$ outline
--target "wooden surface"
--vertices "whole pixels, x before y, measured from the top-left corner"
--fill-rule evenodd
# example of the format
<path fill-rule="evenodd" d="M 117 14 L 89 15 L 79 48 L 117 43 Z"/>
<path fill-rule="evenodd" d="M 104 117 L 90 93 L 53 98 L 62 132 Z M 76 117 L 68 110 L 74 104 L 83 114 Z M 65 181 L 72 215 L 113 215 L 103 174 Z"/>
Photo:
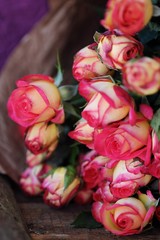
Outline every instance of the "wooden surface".
<path fill-rule="evenodd" d="M 57 209 L 49 207 L 43 203 L 42 197 L 35 198 L 31 198 L 24 196 L 24 194 L 19 191 L 16 194 L 16 198 L 20 208 L 23 216 L 28 227 L 28 229 L 33 240 L 90 240 L 88 239 L 97 240 L 114 240 L 119 239 L 132 240 L 136 239 L 137 240 L 156 240 L 160 239 L 160 229 L 153 229 L 149 231 L 143 233 L 139 235 L 130 236 L 122 237 L 115 236 L 109 233 L 102 228 L 96 229 L 77 229 L 72 227 L 71 224 L 75 219 L 82 211 L 89 210 L 89 206 L 81 206 L 71 203 L 65 208 L 61 209 Z"/>
<path fill-rule="evenodd" d="M 22 218 L 20 210 L 18 206 L 12 190 L 9 183 L 6 178 L 6 177 L 0 175 L 0 239 L 3 240 L 29 240 L 30 238 L 29 233 L 26 226 L 25 227 L 24 219 Z"/>

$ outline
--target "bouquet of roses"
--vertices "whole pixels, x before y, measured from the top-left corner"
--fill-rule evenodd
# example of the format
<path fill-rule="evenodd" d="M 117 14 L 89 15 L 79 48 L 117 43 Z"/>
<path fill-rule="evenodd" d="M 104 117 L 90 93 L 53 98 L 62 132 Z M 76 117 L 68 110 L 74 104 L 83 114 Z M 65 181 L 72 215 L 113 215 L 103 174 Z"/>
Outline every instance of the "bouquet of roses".
<path fill-rule="evenodd" d="M 95 32 L 94 42 L 83 48 L 75 55 L 73 63 L 73 75 L 79 84 L 60 86 L 61 81 L 59 77 L 61 70 L 58 75 L 54 81 L 51 77 L 37 74 L 26 76 L 17 81 L 17 88 L 12 93 L 8 101 L 8 112 L 10 117 L 21 126 L 21 130 L 27 149 L 26 160 L 29 167 L 22 173 L 20 184 L 23 190 L 32 196 L 44 192 L 44 201 L 51 206 L 61 207 L 67 204 L 72 199 L 81 204 L 92 203 L 91 212 L 96 221 L 102 224 L 109 231 L 118 235 L 126 235 L 137 234 L 151 225 L 153 218 L 160 220 L 160 207 L 158 203 L 160 192 L 159 180 L 160 176 L 160 97 L 159 93 L 160 87 L 160 26 L 157 21 L 160 15 L 159 1 L 143 0 L 109 0 L 106 6 L 104 18 L 101 23 L 104 28 L 104 33 Z M 51 161 L 63 133 L 67 133 L 70 139 L 63 143 L 67 145 L 71 143 L 71 148 L 67 147 L 70 155 L 65 156 L 63 162 L 57 165 L 43 163 L 47 158 Z M 79 118 L 73 130 L 73 126 L 75 119 L 72 115 Z M 61 145 L 58 151 L 63 151 Z M 66 158 L 71 158 L 67 163 Z M 72 139 L 79 143 L 73 143 Z"/>

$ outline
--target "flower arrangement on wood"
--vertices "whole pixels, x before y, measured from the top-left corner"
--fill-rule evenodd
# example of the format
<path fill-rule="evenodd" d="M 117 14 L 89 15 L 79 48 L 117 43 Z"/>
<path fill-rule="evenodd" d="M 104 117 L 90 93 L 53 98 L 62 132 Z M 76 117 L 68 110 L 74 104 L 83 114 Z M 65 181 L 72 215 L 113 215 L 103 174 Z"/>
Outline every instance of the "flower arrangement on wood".
<path fill-rule="evenodd" d="M 156 0 L 108 0 L 101 23 L 104 32 L 96 32 L 93 38 L 94 42 L 87 45 L 76 53 L 73 62 L 72 72 L 75 80 L 73 85 L 60 85 L 63 81 L 39 74 L 26 76 L 17 81 L 17 87 L 11 94 L 8 101 L 8 113 L 11 119 L 24 128 L 23 135 L 26 148 L 26 161 L 28 168 L 22 173 L 20 184 L 23 190 L 30 195 L 44 194 L 44 203 L 54 207 L 64 207 L 73 199 L 77 204 L 91 204 L 92 215 L 96 222 L 112 233 L 120 236 L 138 234 L 152 226 L 159 224 L 160 172 L 160 46 L 160 26 L 159 22 L 160 12 L 160 2 Z M 79 220 L 72 224 L 78 226 Z"/>

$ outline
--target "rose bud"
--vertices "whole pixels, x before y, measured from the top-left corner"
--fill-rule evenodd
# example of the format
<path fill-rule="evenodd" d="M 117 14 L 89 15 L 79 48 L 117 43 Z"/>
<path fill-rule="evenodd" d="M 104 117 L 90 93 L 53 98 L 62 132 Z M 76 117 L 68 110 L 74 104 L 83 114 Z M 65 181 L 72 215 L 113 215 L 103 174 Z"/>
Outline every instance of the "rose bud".
<path fill-rule="evenodd" d="M 104 225 L 105 229 L 109 231 L 114 234 L 122 236 L 135 234 L 139 234 L 149 223 L 151 223 L 156 207 L 157 203 L 156 199 L 152 198 L 151 200 L 151 193 L 143 194 L 139 194 L 139 199 L 133 197 L 123 198 L 115 202 L 114 204 L 104 203 L 102 207 L 101 206 L 100 215 L 101 223 Z M 145 195 L 146 196 L 141 196 L 141 195 Z"/>
<path fill-rule="evenodd" d="M 53 172 L 44 179 L 42 186 L 45 192 L 44 195 L 44 202 L 48 205 L 56 207 L 61 207 L 68 204 L 74 197 L 77 192 L 80 185 L 80 178 L 76 176 L 76 172 L 74 168 L 70 166 L 66 167 L 59 167 L 54 170 L 53 171 Z"/>
<path fill-rule="evenodd" d="M 57 126 L 53 123 L 49 123 L 41 122 L 43 123 L 39 123 L 35 124 L 29 128 L 28 129 L 27 134 L 26 132 L 25 143 L 26 147 L 35 155 L 40 153 L 47 152 L 48 152 L 49 155 L 51 151 L 52 152 L 56 149 L 58 142 L 58 138 L 59 134 Z"/>
<path fill-rule="evenodd" d="M 34 75 L 28 75 L 17 81 L 17 89 L 14 90 L 9 97 L 7 105 L 8 109 L 8 113 L 11 119 L 20 125 L 27 127 L 39 122 L 50 121 L 60 124 L 64 122 L 64 112 L 59 91 L 55 84 L 54 85 L 54 81 L 51 77 L 43 75 L 36 74 Z"/>
<path fill-rule="evenodd" d="M 135 122 L 135 118 L 134 105 L 134 101 L 126 91 L 122 88 L 113 83 L 109 82 L 105 83 L 101 83 L 101 87 L 99 83 L 94 85 L 91 84 L 88 88 L 88 93 L 91 90 L 92 93 L 92 87 L 95 91 L 95 93 L 90 100 L 82 112 L 82 116 L 88 123 L 91 127 L 96 128 L 103 128 L 109 124 L 117 121 L 121 120 L 129 114 L 131 123 Z"/>
<path fill-rule="evenodd" d="M 81 174 L 80 174 L 83 179 L 85 183 L 87 188 L 91 189 L 97 186 L 101 181 L 101 179 L 106 178 L 110 178 L 112 174 L 108 170 L 108 176 L 105 170 L 104 172 L 105 165 L 108 161 L 108 158 L 102 156 L 98 156 L 93 159 L 88 160 L 86 164 L 84 165 L 83 163 L 83 168 L 81 168 Z"/>
<path fill-rule="evenodd" d="M 95 47 L 97 47 L 97 44 L 92 44 L 90 45 L 85 47 L 79 51 L 77 53 L 74 58 L 74 60 L 72 70 L 74 78 L 78 81 L 79 81 L 83 80 L 81 79 L 90 80 L 95 77 L 112 74 L 112 71 L 105 66 L 100 60 L 96 51 L 95 52 Z"/>
<path fill-rule="evenodd" d="M 97 222 L 101 223 L 101 217 L 100 212 L 103 205 L 103 203 L 99 201 L 96 201 L 98 202 L 94 202 L 92 205 L 92 208 L 91 209 L 92 215 Z"/>
<path fill-rule="evenodd" d="M 113 179 L 111 183 L 110 184 L 110 190 L 114 197 L 115 197 L 118 199 L 127 197 L 131 196 L 136 193 L 139 188 L 147 185 L 150 181 L 152 176 L 150 175 L 141 173 L 141 170 L 144 164 L 137 158 L 133 159 L 126 160 L 120 160 L 114 168 L 113 171 Z"/>
<path fill-rule="evenodd" d="M 155 131 L 156 130 L 152 130 L 152 151 L 154 158 L 156 161 L 160 161 L 160 140 L 159 140 L 157 135 Z"/>
<path fill-rule="evenodd" d="M 31 196 L 40 194 L 43 190 L 42 186 L 43 176 L 43 175 L 47 174 L 50 169 L 51 171 L 51 166 L 50 166 L 46 164 L 40 164 L 33 167 L 28 167 L 22 174 L 20 180 L 20 185 L 23 191 L 29 195 L 31 195 Z"/>
<path fill-rule="evenodd" d="M 124 84 L 128 89 L 141 95 L 150 95 L 156 93 L 160 88 L 160 63 L 158 60 L 147 57 L 144 57 L 139 59 L 133 60 L 130 61 L 125 64 L 122 70 L 123 74 L 123 82 Z"/>
<path fill-rule="evenodd" d="M 33 167 L 43 162 L 47 157 L 47 152 L 40 153 L 35 155 L 36 154 L 34 154 L 28 150 L 27 149 L 26 156 L 26 163 L 27 163 L 29 167 Z"/>
<path fill-rule="evenodd" d="M 107 4 L 107 6 L 104 19 L 100 23 L 107 29 L 113 30 L 114 29 L 118 29 L 122 31 L 123 33 L 131 35 L 135 35 L 137 32 L 141 31 L 151 18 L 153 13 L 153 8 L 152 1 L 150 0 L 136 0 L 132 1 L 128 0 L 109 0 Z"/>
<path fill-rule="evenodd" d="M 92 149 L 93 147 L 93 136 L 94 128 L 92 128 L 92 127 L 88 125 L 87 121 L 82 118 L 83 119 L 80 119 L 77 123 L 76 128 L 72 131 L 71 131 L 68 133 L 69 137 L 81 143 L 86 145 L 88 148 Z"/>
<path fill-rule="evenodd" d="M 142 56 L 143 50 L 143 45 L 138 41 L 132 37 L 130 36 L 121 35 L 115 31 L 112 33 L 108 32 L 101 36 L 100 40 L 99 41 L 97 50 L 101 58 L 103 63 L 108 67 L 114 69 L 122 69 L 123 65 L 129 60 L 137 57 Z"/>
<path fill-rule="evenodd" d="M 94 147 L 95 149 L 100 155 L 105 156 L 111 159 L 111 160 L 115 160 L 119 161 L 119 159 L 127 160 L 138 156 L 141 155 L 141 158 L 145 161 L 145 165 L 149 164 L 151 152 L 151 146 L 150 141 L 151 143 L 150 134 L 150 126 L 147 120 L 139 114 L 137 114 L 137 118 L 135 123 L 136 124 L 132 125 L 128 122 L 128 118 L 125 119 L 119 122 L 111 124 L 105 127 L 104 129 L 95 131 L 94 138 Z"/>
<path fill-rule="evenodd" d="M 77 204 L 82 205 L 88 204 L 92 202 L 92 198 L 93 192 L 91 189 L 88 189 L 84 187 L 85 188 L 83 188 L 77 192 L 76 196 L 75 196 L 74 200 Z"/>

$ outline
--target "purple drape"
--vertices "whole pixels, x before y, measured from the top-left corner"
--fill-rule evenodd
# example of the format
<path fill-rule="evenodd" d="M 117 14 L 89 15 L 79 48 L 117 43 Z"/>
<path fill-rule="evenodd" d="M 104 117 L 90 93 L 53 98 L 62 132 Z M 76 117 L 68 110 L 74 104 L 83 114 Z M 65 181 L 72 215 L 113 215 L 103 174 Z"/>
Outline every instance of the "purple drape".
<path fill-rule="evenodd" d="M 48 10 L 47 0 L 0 0 L 0 70 L 2 68 L 11 52 L 26 33 L 30 31 L 33 26 Z"/>

